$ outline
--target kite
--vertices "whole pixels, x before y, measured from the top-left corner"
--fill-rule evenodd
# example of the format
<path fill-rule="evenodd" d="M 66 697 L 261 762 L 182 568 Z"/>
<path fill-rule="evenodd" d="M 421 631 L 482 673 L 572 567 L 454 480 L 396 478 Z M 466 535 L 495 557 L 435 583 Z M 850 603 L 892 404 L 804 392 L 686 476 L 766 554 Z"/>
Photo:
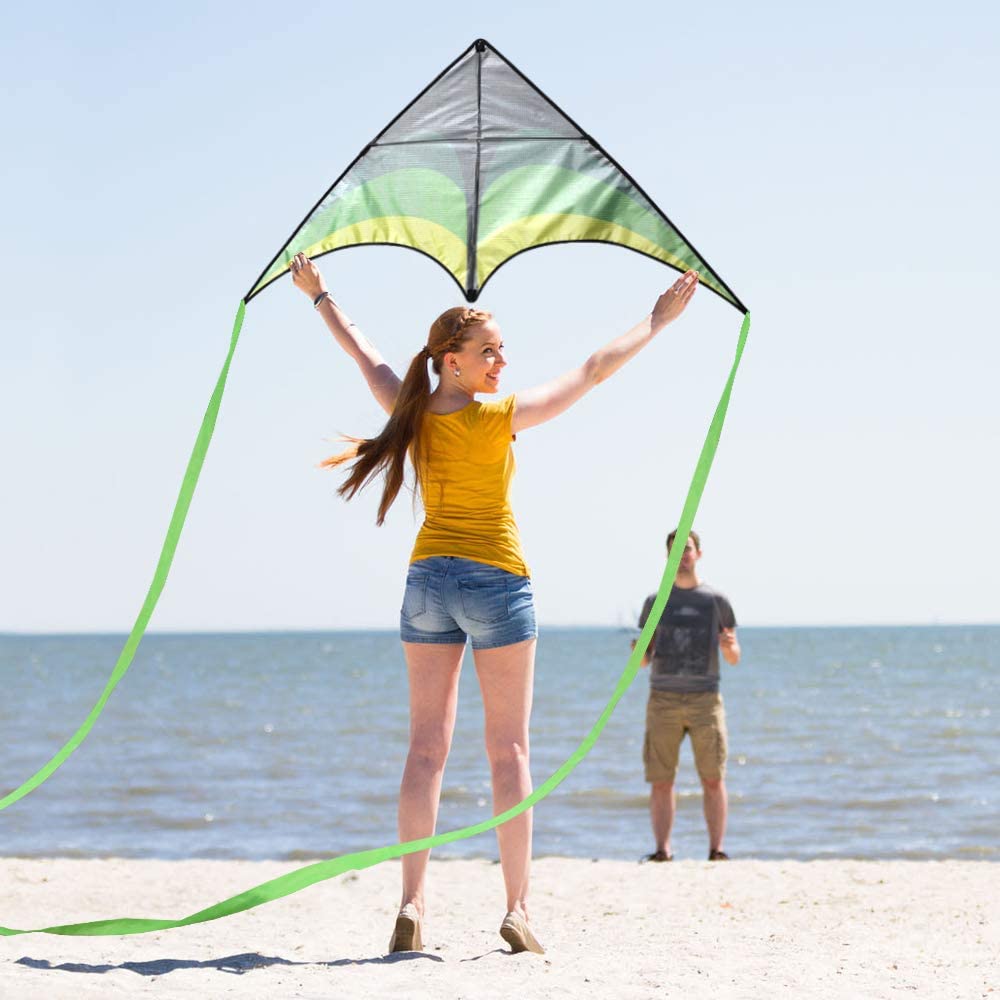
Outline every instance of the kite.
<path fill-rule="evenodd" d="M 499 268 L 524 251 L 562 243 L 605 243 L 624 247 L 681 271 L 698 270 L 701 283 L 744 314 L 734 360 L 705 440 L 676 528 L 683 538 L 690 532 L 715 454 L 750 325 L 750 313 L 726 283 L 620 165 L 488 42 L 480 38 L 450 64 L 368 144 L 319 200 L 240 300 L 225 358 L 192 451 L 149 590 L 105 688 L 90 713 L 66 744 L 37 772 L 0 800 L 0 811 L 22 798 L 53 774 L 86 738 L 111 694 L 128 669 L 163 589 L 211 440 L 248 302 L 287 272 L 293 256 L 301 251 L 313 258 L 359 245 L 394 245 L 423 253 L 445 269 L 471 303 Z M 161 930 L 217 919 L 274 900 L 336 875 L 482 833 L 503 824 L 543 799 L 573 771 L 592 747 L 635 676 L 670 593 L 683 547 L 672 547 L 653 607 L 606 708 L 570 758 L 526 799 L 510 809 L 476 825 L 401 844 L 356 853 L 308 865 L 181 919 L 120 918 L 23 930 L 0 926 L 0 936 L 40 932 L 64 935 L 119 935 Z"/>
<path fill-rule="evenodd" d="M 567 242 L 603 242 L 626 247 L 683 271 L 698 269 L 701 283 L 746 314 L 743 304 L 636 182 L 587 134 L 486 41 L 480 39 L 460 55 L 372 140 L 324 194 L 246 294 L 246 303 L 286 272 L 297 252 L 313 258 L 355 245 L 388 244 L 416 250 L 432 258 L 450 274 L 469 302 L 475 302 L 490 277 L 506 262 L 529 249 Z"/>

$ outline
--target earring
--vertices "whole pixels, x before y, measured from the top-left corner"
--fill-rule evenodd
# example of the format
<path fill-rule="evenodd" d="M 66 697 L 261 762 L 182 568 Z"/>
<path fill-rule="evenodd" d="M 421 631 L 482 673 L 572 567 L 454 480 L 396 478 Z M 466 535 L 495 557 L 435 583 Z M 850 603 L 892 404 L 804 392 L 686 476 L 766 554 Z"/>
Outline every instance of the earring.
<path fill-rule="evenodd" d="M 460 377 L 460 373 L 461 374 L 459 369 L 456 368 L 452 370 L 455 377 Z"/>

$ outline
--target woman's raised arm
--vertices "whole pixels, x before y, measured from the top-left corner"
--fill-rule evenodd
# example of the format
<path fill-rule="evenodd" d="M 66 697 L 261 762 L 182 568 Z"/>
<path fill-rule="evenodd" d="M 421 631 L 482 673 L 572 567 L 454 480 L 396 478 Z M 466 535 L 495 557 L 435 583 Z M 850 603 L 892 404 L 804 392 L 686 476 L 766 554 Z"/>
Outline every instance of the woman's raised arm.
<path fill-rule="evenodd" d="M 694 271 L 688 271 L 660 296 L 650 315 L 629 331 L 597 351 L 581 366 L 539 386 L 518 394 L 512 425 L 513 433 L 541 424 L 559 415 L 580 399 L 592 388 L 612 375 L 644 347 L 668 324 L 680 316 L 697 288 L 698 274 Z"/>
<path fill-rule="evenodd" d="M 315 303 L 319 297 L 323 296 L 317 307 L 327 326 L 337 342 L 357 364 L 376 400 L 386 413 L 391 415 L 402 383 L 375 347 L 350 320 L 330 296 L 321 273 L 316 265 L 301 252 L 293 258 L 290 267 L 294 285 L 306 294 Z"/>

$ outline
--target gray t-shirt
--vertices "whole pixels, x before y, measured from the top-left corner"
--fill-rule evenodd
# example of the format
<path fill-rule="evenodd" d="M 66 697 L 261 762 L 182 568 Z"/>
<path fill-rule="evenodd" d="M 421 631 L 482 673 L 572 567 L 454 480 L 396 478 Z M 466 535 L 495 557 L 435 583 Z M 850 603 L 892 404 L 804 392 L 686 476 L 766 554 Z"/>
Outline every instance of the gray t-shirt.
<path fill-rule="evenodd" d="M 653 690 L 680 692 L 718 692 L 720 679 L 718 638 L 722 628 L 734 628 L 737 624 L 732 607 L 726 597 L 706 584 L 686 589 L 674 586 L 649 647 L 650 684 Z M 639 627 L 643 628 L 655 600 L 655 594 L 646 598 L 639 620 Z"/>

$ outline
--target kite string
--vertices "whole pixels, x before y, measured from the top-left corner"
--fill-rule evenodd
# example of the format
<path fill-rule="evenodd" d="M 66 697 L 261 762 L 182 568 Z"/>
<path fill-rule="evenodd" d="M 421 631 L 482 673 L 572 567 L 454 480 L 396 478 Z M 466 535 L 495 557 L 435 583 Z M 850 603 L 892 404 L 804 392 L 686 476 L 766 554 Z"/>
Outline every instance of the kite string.
<path fill-rule="evenodd" d="M 185 521 L 215 427 L 232 359 L 235 351 L 243 321 L 246 303 L 241 299 L 235 318 L 228 352 L 206 410 L 186 469 L 149 590 L 105 688 L 83 723 L 59 751 L 31 777 L 0 800 L 1 811 L 28 794 L 51 776 L 81 744 L 102 712 L 111 694 L 128 671 L 166 582 Z"/>
<path fill-rule="evenodd" d="M 653 606 L 611 698 L 594 725 L 577 748 L 553 775 L 521 802 L 506 811 L 476 825 L 393 846 L 358 852 L 304 866 L 180 919 L 117 918 L 26 930 L 0 927 L 0 936 L 11 936 L 27 933 L 46 933 L 69 936 L 128 935 L 182 927 L 222 918 L 292 894 L 314 884 L 347 872 L 362 870 L 387 860 L 435 847 L 486 832 L 519 815 L 546 797 L 569 775 L 590 751 L 625 692 L 635 677 L 671 591 L 684 546 L 672 546 Z M 750 312 L 744 316 L 733 364 L 702 447 L 677 526 L 677 534 L 683 538 L 690 534 L 721 435 L 735 379 L 750 327 Z"/>

